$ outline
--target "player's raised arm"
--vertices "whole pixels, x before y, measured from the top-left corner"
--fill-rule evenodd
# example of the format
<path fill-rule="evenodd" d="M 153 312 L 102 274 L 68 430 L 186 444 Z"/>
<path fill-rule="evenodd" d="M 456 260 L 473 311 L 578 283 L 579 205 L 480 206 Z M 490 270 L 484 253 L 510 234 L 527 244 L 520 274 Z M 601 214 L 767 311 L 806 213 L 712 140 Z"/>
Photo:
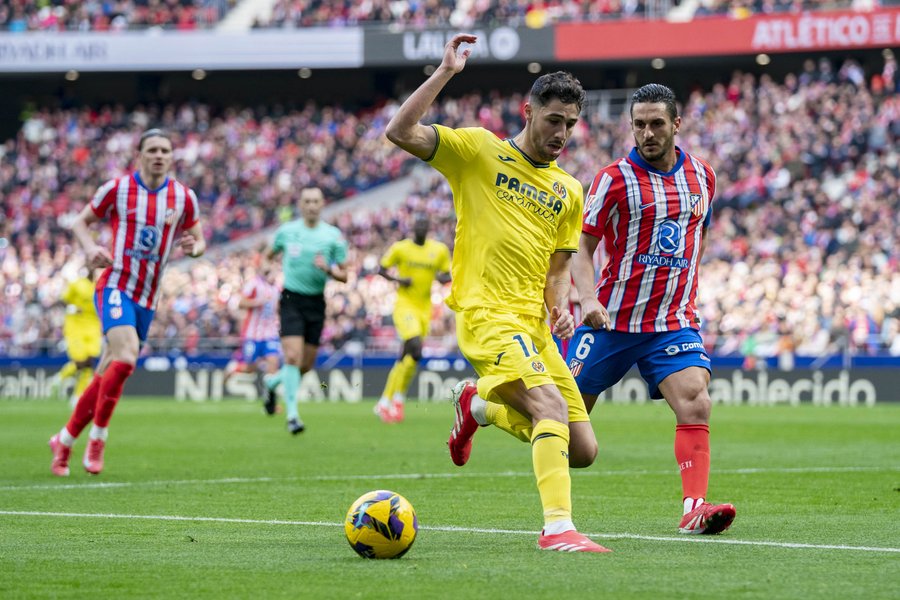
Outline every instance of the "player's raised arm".
<path fill-rule="evenodd" d="M 433 128 L 423 125 L 419 122 L 445 86 L 454 75 L 462 71 L 471 52 L 470 48 L 459 52 L 461 43 L 475 44 L 477 36 L 461 33 L 454 36 L 445 46 L 442 63 L 429 78 L 405 100 L 386 128 L 386 136 L 391 142 L 413 155 L 424 160 L 432 156 L 437 142 L 437 136 Z"/>

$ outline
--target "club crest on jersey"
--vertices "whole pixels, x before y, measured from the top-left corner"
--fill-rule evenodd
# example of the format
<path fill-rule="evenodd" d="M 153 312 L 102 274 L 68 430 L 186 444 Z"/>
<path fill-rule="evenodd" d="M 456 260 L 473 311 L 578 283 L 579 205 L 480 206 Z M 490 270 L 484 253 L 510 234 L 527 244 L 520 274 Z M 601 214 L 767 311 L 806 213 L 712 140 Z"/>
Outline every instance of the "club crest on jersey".
<path fill-rule="evenodd" d="M 568 365 L 571 373 L 572 373 L 573 377 L 577 377 L 581 373 L 584 363 L 581 361 L 576 359 L 572 359 Z"/>
<path fill-rule="evenodd" d="M 165 214 L 165 222 L 167 225 L 171 225 L 174 223 L 176 216 L 176 212 L 174 208 L 167 208 Z"/>
<path fill-rule="evenodd" d="M 691 210 L 694 215 L 699 217 L 705 214 L 707 206 L 707 202 L 702 194 L 690 194 L 689 197 Z"/>
<path fill-rule="evenodd" d="M 110 308 L 110 317 L 115 320 L 121 319 L 123 311 L 122 307 L 118 306 L 115 306 Z"/>
<path fill-rule="evenodd" d="M 543 363 L 539 361 L 533 361 L 531 366 L 535 372 L 541 373 L 545 372 L 545 367 Z"/>
<path fill-rule="evenodd" d="M 553 192 L 561 199 L 566 199 L 567 195 L 567 190 L 561 182 L 555 181 L 552 186 Z"/>

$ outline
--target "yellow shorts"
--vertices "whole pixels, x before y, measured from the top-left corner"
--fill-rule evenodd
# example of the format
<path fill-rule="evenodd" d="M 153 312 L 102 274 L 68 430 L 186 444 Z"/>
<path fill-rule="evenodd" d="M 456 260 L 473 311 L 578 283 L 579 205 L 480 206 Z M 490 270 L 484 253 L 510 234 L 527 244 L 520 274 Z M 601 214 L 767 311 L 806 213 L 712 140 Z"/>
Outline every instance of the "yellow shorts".
<path fill-rule="evenodd" d="M 102 334 L 98 326 L 97 330 L 91 329 L 84 329 L 80 328 L 64 329 L 64 337 L 67 347 L 67 354 L 70 359 L 75 362 L 82 362 L 90 358 L 95 358 L 100 356 L 102 347 Z"/>
<path fill-rule="evenodd" d="M 395 307 L 393 318 L 395 328 L 401 340 L 405 341 L 417 337 L 424 338 L 428 335 L 430 327 L 430 309 L 425 311 L 400 305 Z"/>
<path fill-rule="evenodd" d="M 460 312 L 456 314 L 458 344 L 461 352 L 472 365 L 478 375 L 478 393 L 483 398 L 498 402 L 503 402 L 493 391 L 499 385 L 521 379 L 528 389 L 538 386 L 552 384 L 557 387 L 568 404 L 569 422 L 582 422 L 590 420 L 574 378 L 554 343 L 549 327 L 543 319 L 491 309 L 476 309 Z"/>

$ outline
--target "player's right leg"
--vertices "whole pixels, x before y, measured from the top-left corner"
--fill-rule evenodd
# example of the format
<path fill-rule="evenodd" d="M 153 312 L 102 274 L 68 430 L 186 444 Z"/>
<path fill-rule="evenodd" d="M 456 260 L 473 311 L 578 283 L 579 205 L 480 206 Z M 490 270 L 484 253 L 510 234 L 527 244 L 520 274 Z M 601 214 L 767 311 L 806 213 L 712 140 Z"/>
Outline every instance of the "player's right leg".
<path fill-rule="evenodd" d="M 89 474 L 98 474 L 104 469 L 104 455 L 108 434 L 108 429 L 111 418 L 121 398 L 126 380 L 134 371 L 140 347 L 141 335 L 145 336 L 153 313 L 140 317 L 136 326 L 127 324 L 117 325 L 106 331 L 109 360 L 101 378 L 94 412 L 93 425 L 89 433 L 89 438 L 82 464 Z"/>
<path fill-rule="evenodd" d="M 638 364 L 654 398 L 664 397 L 676 416 L 674 451 L 682 481 L 682 499 L 683 515 L 679 525 L 679 532 L 687 534 L 718 534 L 731 526 L 736 514 L 734 506 L 727 503 L 718 504 L 706 502 L 711 461 L 709 421 L 712 405 L 708 390 L 711 368 L 698 331 L 691 329 L 660 334 Z"/>
<path fill-rule="evenodd" d="M 275 414 L 277 407 L 277 398 L 275 390 L 277 385 L 270 385 L 271 381 L 276 378 L 280 368 L 280 362 L 279 357 L 281 352 L 280 347 L 280 343 L 276 341 L 271 341 L 267 343 L 267 348 L 273 349 L 273 351 L 268 351 L 263 359 L 264 369 L 263 382 L 266 394 L 263 402 L 265 413 L 271 416 Z"/>
<path fill-rule="evenodd" d="M 545 361 L 552 351 L 556 357 L 558 369 L 564 369 L 557 351 L 550 338 L 548 327 L 542 319 L 487 310 L 476 310 L 458 314 L 457 330 L 460 349 L 479 374 L 478 397 L 495 399 L 511 408 L 509 412 L 527 420 L 530 427 L 533 466 L 544 513 L 544 529 L 539 540 L 539 548 L 551 550 L 579 552 L 603 552 L 608 551 L 577 532 L 572 521 L 571 480 L 569 473 L 569 405 L 554 382 L 554 373 L 548 371 Z M 468 385 L 464 384 L 456 389 L 469 395 L 470 413 L 481 412 L 470 405 L 475 396 Z M 467 432 L 465 414 L 459 432 Z M 579 404 L 583 418 L 588 418 L 583 406 Z M 451 451 L 456 440 L 451 436 Z M 461 398 L 457 405 L 464 405 Z"/>
<path fill-rule="evenodd" d="M 528 415 L 533 423 L 532 452 L 533 467 L 544 513 L 544 526 L 538 541 L 538 548 L 545 550 L 572 552 L 588 552 L 601 553 L 610 551 L 577 531 L 572 519 L 571 479 L 569 471 L 569 447 L 571 438 L 568 420 L 569 406 L 558 388 L 553 384 L 538 385 L 528 388 L 529 381 L 518 380 L 500 385 L 493 391 L 522 415 Z"/>

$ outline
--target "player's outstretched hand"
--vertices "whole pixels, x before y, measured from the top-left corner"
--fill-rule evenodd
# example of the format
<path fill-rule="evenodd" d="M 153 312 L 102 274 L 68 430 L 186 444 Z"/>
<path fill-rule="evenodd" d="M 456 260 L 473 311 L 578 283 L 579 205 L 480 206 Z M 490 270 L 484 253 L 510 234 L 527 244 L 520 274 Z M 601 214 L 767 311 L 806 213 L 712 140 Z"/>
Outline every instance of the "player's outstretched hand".
<path fill-rule="evenodd" d="M 554 306 L 550 312 L 550 321 L 552 325 L 552 333 L 560 339 L 570 339 L 573 335 L 575 327 L 574 318 L 568 310 L 562 310 L 558 307 Z"/>
<path fill-rule="evenodd" d="M 446 44 L 442 62 L 442 66 L 445 66 L 451 69 L 453 73 L 458 73 L 462 71 L 471 52 L 471 48 L 467 48 L 460 53 L 459 50 L 461 43 L 474 44 L 477 40 L 477 36 L 470 34 L 458 33 Z"/>
<path fill-rule="evenodd" d="M 590 327 L 598 330 L 602 329 L 611 330 L 611 320 L 607 311 L 603 305 L 595 299 L 582 301 L 583 322 Z"/>

